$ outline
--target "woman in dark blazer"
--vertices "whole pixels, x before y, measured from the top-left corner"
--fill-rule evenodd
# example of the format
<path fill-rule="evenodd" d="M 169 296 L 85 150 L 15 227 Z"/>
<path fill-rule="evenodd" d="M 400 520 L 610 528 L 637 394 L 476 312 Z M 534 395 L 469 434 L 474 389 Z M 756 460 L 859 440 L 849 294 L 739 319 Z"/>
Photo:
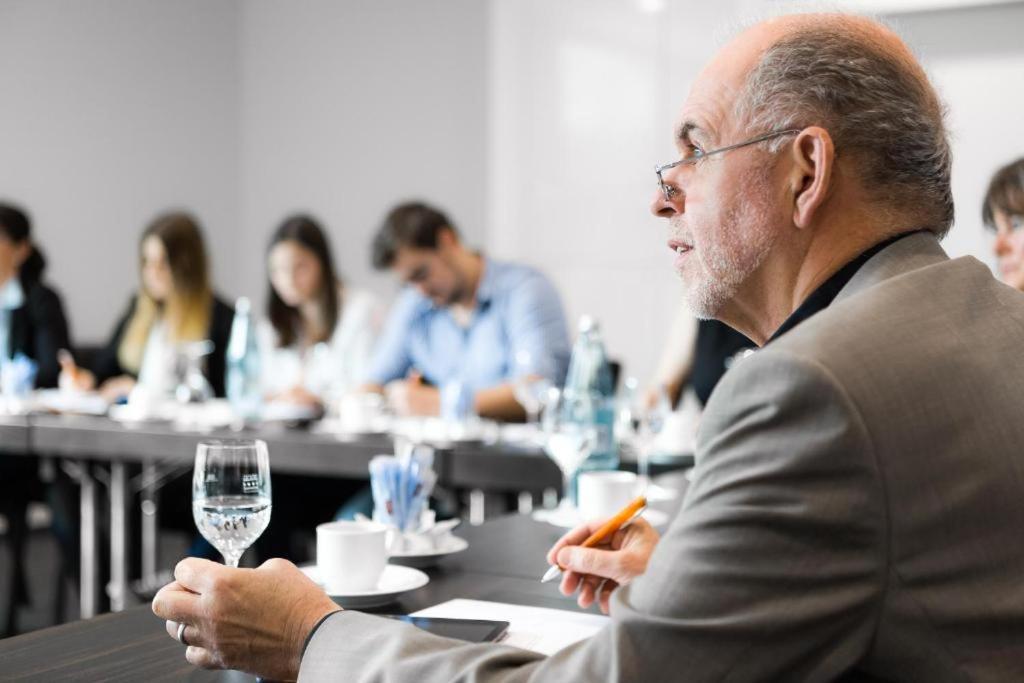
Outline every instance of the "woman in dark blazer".
<path fill-rule="evenodd" d="M 0 355 L 3 362 L 22 355 L 37 364 L 37 371 L 34 382 L 36 387 L 56 387 L 59 371 L 57 351 L 69 346 L 68 328 L 60 296 L 42 281 L 46 263 L 42 253 L 32 240 L 30 220 L 23 211 L 11 205 L 0 203 Z M 24 572 L 23 552 L 27 536 L 25 513 L 29 501 L 41 495 L 42 486 L 37 473 L 36 459 L 13 455 L 0 457 L 0 512 L 8 521 L 8 546 L 13 566 L 8 585 L 0 588 L 7 596 L 7 613 L 0 616 L 0 639 L 16 631 L 15 617 L 18 608 L 29 601 Z"/>
<path fill-rule="evenodd" d="M 90 369 L 79 368 L 70 362 L 65 362 L 64 370 L 75 387 L 85 390 L 97 388 L 108 400 L 124 397 L 138 384 L 147 382 L 164 390 L 168 389 L 168 377 L 157 377 L 173 365 L 171 355 L 178 344 L 208 339 L 213 343 L 213 350 L 206 358 L 204 373 L 217 397 L 225 396 L 225 357 L 233 316 L 232 308 L 214 295 L 211 286 L 205 245 L 197 222 L 188 213 L 172 212 L 157 217 L 143 233 L 140 243 L 140 287 L 117 324 L 108 343 L 98 354 Z"/>
<path fill-rule="evenodd" d="M 1 351 L 5 360 L 21 354 L 35 362 L 38 368 L 34 386 L 41 388 L 56 387 L 60 369 L 57 357 L 58 350 L 69 347 L 68 327 L 59 295 L 42 281 L 42 276 L 46 266 L 45 258 L 31 239 L 31 226 L 27 215 L 16 207 L 0 203 L 0 337 L 5 343 Z"/>

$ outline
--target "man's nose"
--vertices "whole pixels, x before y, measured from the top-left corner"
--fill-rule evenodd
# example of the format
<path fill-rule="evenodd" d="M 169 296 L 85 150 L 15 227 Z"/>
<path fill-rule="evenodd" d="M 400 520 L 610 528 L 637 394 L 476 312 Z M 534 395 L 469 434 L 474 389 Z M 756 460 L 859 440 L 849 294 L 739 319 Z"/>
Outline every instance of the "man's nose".
<path fill-rule="evenodd" d="M 656 190 L 650 207 L 651 213 L 658 217 L 669 218 L 684 211 L 684 194 L 681 189 L 676 186 L 665 184 L 668 191 L 668 197 L 660 185 Z"/>

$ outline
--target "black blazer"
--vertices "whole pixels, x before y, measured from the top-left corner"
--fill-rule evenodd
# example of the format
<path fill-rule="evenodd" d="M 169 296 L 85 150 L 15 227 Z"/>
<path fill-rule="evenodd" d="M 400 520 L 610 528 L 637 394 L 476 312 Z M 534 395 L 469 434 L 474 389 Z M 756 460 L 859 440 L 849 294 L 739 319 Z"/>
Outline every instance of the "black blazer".
<path fill-rule="evenodd" d="M 205 358 L 204 374 L 217 397 L 225 397 L 226 352 L 234 314 L 233 308 L 215 295 L 213 302 L 213 309 L 207 338 L 213 342 L 214 350 Z M 134 296 L 116 326 L 113 335 L 107 344 L 97 355 L 91 368 L 96 378 L 97 385 L 110 378 L 122 375 L 136 376 L 136 373 L 129 372 L 122 367 L 118 359 L 118 351 L 128 323 L 134 311 L 136 299 Z"/>
<path fill-rule="evenodd" d="M 51 388 L 57 386 L 60 368 L 57 358 L 57 350 L 70 348 L 68 326 L 60 296 L 52 289 L 39 281 L 22 284 L 25 298 L 23 306 L 11 312 L 9 349 L 4 350 L 9 358 L 20 352 L 37 363 L 38 369 L 35 384 L 37 388 Z"/>

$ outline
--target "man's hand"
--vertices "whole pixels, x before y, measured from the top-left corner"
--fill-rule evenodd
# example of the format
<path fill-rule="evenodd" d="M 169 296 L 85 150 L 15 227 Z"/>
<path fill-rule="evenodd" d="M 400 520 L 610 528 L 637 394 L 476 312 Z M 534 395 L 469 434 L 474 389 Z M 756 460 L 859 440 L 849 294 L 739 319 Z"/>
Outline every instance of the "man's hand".
<path fill-rule="evenodd" d="M 563 568 L 563 576 L 560 587 L 562 593 L 567 596 L 579 589 L 578 604 L 585 609 L 597 599 L 603 613 L 608 614 L 610 596 L 618 586 L 627 584 L 645 571 L 650 557 L 660 537 L 657 531 L 642 517 L 634 520 L 626 527 L 616 532 L 609 541 L 592 548 L 579 547 L 591 534 L 602 526 L 607 520 L 596 520 L 574 528 L 557 541 L 548 553 L 547 559 L 550 564 L 557 564 Z"/>
<path fill-rule="evenodd" d="M 422 377 L 414 371 L 407 379 L 390 382 L 385 388 L 385 393 L 389 403 L 399 416 L 436 416 L 440 414 L 440 393 L 438 388 L 423 384 Z"/>
<path fill-rule="evenodd" d="M 185 651 L 186 659 L 192 664 L 206 668 L 229 668 L 245 671 L 276 680 L 293 680 L 297 677 L 305 640 L 318 621 L 329 613 L 340 609 L 322 590 L 291 563 L 281 559 L 271 559 L 256 569 L 235 569 L 203 559 L 188 558 L 178 563 L 174 571 L 175 581 L 162 588 L 153 599 L 152 608 L 156 615 L 167 620 L 166 629 L 176 639 L 179 622 L 186 624 L 183 637 L 188 646 Z"/>

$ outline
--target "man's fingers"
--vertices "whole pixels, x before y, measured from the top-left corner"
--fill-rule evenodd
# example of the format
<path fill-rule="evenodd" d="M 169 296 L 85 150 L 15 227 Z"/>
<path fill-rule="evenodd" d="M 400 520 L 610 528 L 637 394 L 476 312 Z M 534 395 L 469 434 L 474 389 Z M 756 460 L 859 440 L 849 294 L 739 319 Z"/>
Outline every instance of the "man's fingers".
<path fill-rule="evenodd" d="M 209 644 L 199 629 L 192 625 L 186 624 L 183 635 L 185 645 L 206 648 Z M 179 622 L 167 620 L 165 625 L 165 629 L 170 636 L 178 641 L 178 634 Z"/>
<path fill-rule="evenodd" d="M 202 593 L 207 592 L 218 575 L 227 570 L 223 565 L 209 560 L 193 557 L 189 557 L 179 561 L 174 570 L 174 575 L 176 582 L 186 589 L 195 593 Z"/>
<path fill-rule="evenodd" d="M 560 590 L 562 594 L 567 596 L 575 593 L 582 578 L 580 574 L 570 571 L 565 571 L 562 576 L 562 580 L 560 584 Z"/>
<path fill-rule="evenodd" d="M 159 590 L 152 602 L 152 610 L 157 616 L 170 621 L 192 623 L 196 622 L 199 610 L 199 596 L 184 589 L 178 583 L 171 583 Z"/>
<path fill-rule="evenodd" d="M 618 579 L 621 571 L 621 557 L 620 552 L 573 546 L 561 549 L 558 553 L 557 559 L 560 566 L 582 574 L 590 574 L 605 578 Z"/>
<path fill-rule="evenodd" d="M 605 614 L 609 614 L 610 598 L 614 590 L 618 588 L 619 584 L 612 580 L 607 580 L 601 588 L 599 592 L 599 604 L 601 611 Z"/>
<path fill-rule="evenodd" d="M 596 527 L 593 523 L 585 523 L 572 529 L 557 540 L 547 554 L 547 560 L 550 565 L 555 564 L 558 553 L 561 548 L 567 546 L 576 546 L 582 544 L 590 535 Z"/>
<path fill-rule="evenodd" d="M 589 576 L 585 578 L 581 583 L 580 591 L 577 602 L 581 608 L 586 609 L 592 605 L 597 596 L 597 590 L 603 580 L 596 577 Z"/>
<path fill-rule="evenodd" d="M 223 667 L 218 658 L 216 658 L 212 652 L 204 648 L 196 646 L 187 646 L 185 654 L 186 660 L 193 665 L 208 669 L 218 669 Z"/>

